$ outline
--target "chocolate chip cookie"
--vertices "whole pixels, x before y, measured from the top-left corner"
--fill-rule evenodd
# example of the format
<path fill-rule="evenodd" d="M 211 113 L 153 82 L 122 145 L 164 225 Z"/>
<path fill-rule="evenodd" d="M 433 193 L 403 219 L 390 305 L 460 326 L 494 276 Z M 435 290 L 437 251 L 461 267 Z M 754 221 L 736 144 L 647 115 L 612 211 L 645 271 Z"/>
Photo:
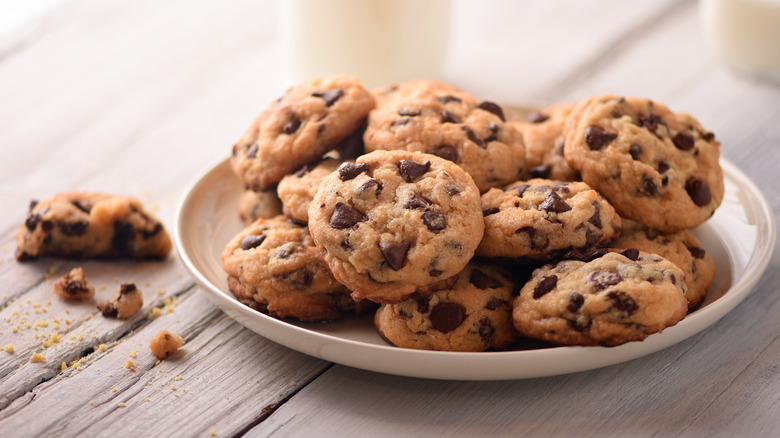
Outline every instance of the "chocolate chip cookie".
<path fill-rule="evenodd" d="M 526 164 L 528 168 L 528 174 L 533 178 L 541 178 L 565 181 L 576 181 L 581 179 L 579 173 L 568 165 L 563 154 L 564 142 L 563 131 L 566 119 L 575 105 L 574 103 L 566 103 L 549 106 L 531 114 L 525 120 L 512 123 L 523 136 L 526 154 Z"/>
<path fill-rule="evenodd" d="M 239 215 L 243 222 L 248 225 L 260 218 L 269 219 L 282 214 L 282 203 L 275 191 L 256 192 L 252 190 L 245 190 L 239 199 L 238 206 Z"/>
<path fill-rule="evenodd" d="M 336 76 L 305 82 L 288 90 L 283 97 L 271 104 L 252 124 L 245 134 L 233 148 L 231 163 L 234 170 L 248 188 L 256 191 L 269 190 L 286 175 L 294 172 L 306 164 L 316 161 L 328 151 L 336 147 L 362 126 L 369 112 L 374 107 L 374 99 L 368 90 L 364 89 L 357 77 Z"/>
<path fill-rule="evenodd" d="M 572 111 L 566 122 L 564 154 L 569 166 L 580 171 L 584 181 L 604 195 L 622 216 L 635 220 L 660 231 L 671 232 L 693 228 L 709 218 L 722 201 L 724 189 L 722 170 L 719 164 L 719 144 L 712 133 L 704 129 L 696 119 L 685 113 L 674 113 L 666 106 L 644 98 L 627 98 L 615 95 L 602 95 L 580 102 Z"/>
<path fill-rule="evenodd" d="M 342 162 L 332 158 L 327 158 L 315 164 L 305 166 L 293 174 L 285 176 L 279 183 L 277 189 L 278 195 L 282 202 L 284 215 L 300 223 L 308 223 L 308 208 L 323 178 L 328 175 L 337 170 L 339 166 Z"/>
<path fill-rule="evenodd" d="M 323 180 L 309 208 L 309 225 L 312 235 L 336 278 L 353 291 L 352 296 L 357 300 L 365 298 L 379 303 L 398 303 L 419 289 L 449 278 L 461 271 L 471 258 L 482 237 L 484 225 L 479 204 L 479 193 L 471 177 L 453 162 L 428 154 L 398 150 L 394 151 L 377 151 L 361 156 L 354 163 L 348 162 Z"/>
<path fill-rule="evenodd" d="M 508 274 L 496 266 L 483 263 L 471 263 L 461 272 L 452 278 L 452 284 L 435 291 L 431 295 L 414 297 L 397 304 L 383 304 L 375 315 L 374 323 L 378 333 L 391 344 L 405 348 L 452 351 L 480 351 L 505 349 L 518 338 L 512 322 L 512 292 L 515 286 Z"/>
<path fill-rule="evenodd" d="M 315 246 L 307 227 L 296 224 L 282 216 L 271 219 L 259 219 L 243 230 L 228 243 L 222 255 L 223 270 L 228 274 L 228 286 L 240 302 L 254 309 L 278 318 L 296 318 L 303 321 L 323 321 L 337 319 L 345 313 L 355 309 L 355 302 L 351 299 L 349 290 L 334 279 L 321 253 Z"/>
<path fill-rule="evenodd" d="M 684 273 L 687 286 L 686 296 L 689 311 L 695 310 L 704 300 L 716 274 L 716 266 L 711 256 L 702 246 L 699 240 L 689 231 L 685 230 L 673 233 L 662 233 L 632 221 L 627 220 L 624 224 L 623 232 L 618 240 L 611 244 L 612 247 L 624 249 L 636 248 L 644 252 L 660 255 L 677 265 Z"/>
<path fill-rule="evenodd" d="M 522 335 L 562 345 L 592 345 L 613 346 L 632 341 L 640 341 L 649 336 L 677 323 L 686 315 L 688 304 L 685 298 L 686 286 L 683 272 L 674 264 L 658 255 L 645 253 L 634 248 L 619 252 L 610 252 L 589 262 L 567 260 L 537 269 L 514 302 L 513 315 L 515 327 Z"/>
<path fill-rule="evenodd" d="M 485 224 L 485 234 L 476 252 L 479 256 L 494 257 L 519 257 L 541 260 L 555 258 L 572 249 L 586 251 L 607 244 L 620 233 L 622 221 L 612 206 L 597 192 L 583 182 L 565 182 L 542 179 L 532 179 L 513 183 L 503 189 L 494 188 L 482 195 L 481 201 Z"/>
<path fill-rule="evenodd" d="M 521 134 L 510 124 L 506 123 L 502 108 L 489 101 L 481 102 L 469 94 L 449 85 L 431 80 L 417 80 L 401 84 L 391 92 L 386 93 L 375 110 L 370 113 L 364 139 L 366 151 L 383 150 L 401 150 L 422 152 L 436 155 L 458 164 L 471 175 L 481 192 L 510 183 L 520 178 L 525 168 L 525 153 Z"/>
<path fill-rule="evenodd" d="M 171 240 L 162 223 L 144 209 L 142 203 L 135 198 L 96 192 L 66 191 L 38 201 L 31 201 L 29 212 L 16 237 L 17 245 L 16 258 L 21 261 L 35 259 L 41 256 L 50 256 L 72 258 L 105 258 L 160 259 L 166 258 L 172 247 Z"/>

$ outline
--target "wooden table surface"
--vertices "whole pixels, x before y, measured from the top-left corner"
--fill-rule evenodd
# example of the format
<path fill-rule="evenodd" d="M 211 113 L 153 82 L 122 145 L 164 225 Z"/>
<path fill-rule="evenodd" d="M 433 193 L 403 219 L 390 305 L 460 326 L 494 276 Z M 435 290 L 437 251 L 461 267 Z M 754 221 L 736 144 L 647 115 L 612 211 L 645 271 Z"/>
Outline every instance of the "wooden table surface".
<path fill-rule="evenodd" d="M 63 0 L 28 24 L 0 36 L 0 330 L 0 347 L 13 344 L 13 353 L 0 351 L 0 436 L 427 436 L 776 436 L 780 427 L 780 276 L 780 254 L 775 252 L 765 273 L 747 299 L 712 326 L 678 344 L 648 356 L 596 370 L 544 378 L 490 382 L 431 380 L 380 374 L 326 362 L 280 346 L 239 325 L 214 306 L 174 253 L 164 262 L 74 261 L 45 258 L 24 264 L 15 261 L 15 236 L 31 201 L 71 188 L 119 193 L 140 197 L 172 232 L 176 206 L 190 181 L 225 156 L 255 116 L 271 101 L 296 82 L 286 66 L 275 2 L 251 0 L 155 1 Z M 695 116 L 722 141 L 722 155 L 750 176 L 768 198 L 776 221 L 780 207 L 777 174 L 780 155 L 780 87 L 738 77 L 720 63 L 702 35 L 696 1 L 631 2 L 602 0 L 583 2 L 543 1 L 455 2 L 447 63 L 442 78 L 484 99 L 519 105 L 541 105 L 574 100 L 605 92 L 648 97 Z M 144 292 L 144 309 L 126 322 L 102 317 L 92 303 L 63 302 L 52 293 L 52 281 L 74 266 L 83 266 L 101 296 L 111 294 L 120 281 L 135 281 Z M 184 336 L 184 350 L 158 365 L 147 347 L 150 338 L 163 328 Z M 46 360 L 33 364 L 29 357 L 38 351 Z M 134 349 L 134 371 L 124 368 Z M 44 345 L 57 332 L 61 339 L 45 349 Z"/>

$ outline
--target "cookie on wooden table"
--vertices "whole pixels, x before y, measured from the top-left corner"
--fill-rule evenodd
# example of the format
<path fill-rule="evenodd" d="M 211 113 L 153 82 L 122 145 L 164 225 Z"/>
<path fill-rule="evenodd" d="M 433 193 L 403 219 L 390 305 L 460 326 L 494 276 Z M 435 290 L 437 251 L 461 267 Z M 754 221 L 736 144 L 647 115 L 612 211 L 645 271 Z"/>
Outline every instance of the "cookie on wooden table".
<path fill-rule="evenodd" d="M 172 247 L 171 240 L 162 223 L 144 208 L 141 201 L 131 197 L 95 192 L 66 191 L 31 203 L 28 216 L 16 235 L 17 245 L 16 258 L 21 261 L 35 259 L 42 256 L 50 256 L 72 258 L 105 258 L 160 259 L 166 258 Z"/>
<path fill-rule="evenodd" d="M 644 98 L 603 95 L 579 102 L 566 121 L 564 155 L 570 166 L 580 171 L 583 180 L 605 196 L 621 216 L 635 220 L 660 231 L 672 232 L 696 227 L 710 217 L 723 200 L 724 186 L 722 170 L 719 164 L 719 144 L 712 133 L 704 129 L 697 120 L 688 114 L 672 112 L 667 106 Z"/>

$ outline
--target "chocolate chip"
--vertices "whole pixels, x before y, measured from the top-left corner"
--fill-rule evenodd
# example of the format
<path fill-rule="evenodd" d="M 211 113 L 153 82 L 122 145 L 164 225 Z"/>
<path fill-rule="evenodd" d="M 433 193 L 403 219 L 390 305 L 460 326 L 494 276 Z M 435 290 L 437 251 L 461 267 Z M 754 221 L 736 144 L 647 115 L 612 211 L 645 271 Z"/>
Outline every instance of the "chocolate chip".
<path fill-rule="evenodd" d="M 433 328 L 443 333 L 447 333 L 455 329 L 462 324 L 466 317 L 465 309 L 460 304 L 449 302 L 440 302 L 432 308 L 430 315 L 431 324 Z"/>
<path fill-rule="evenodd" d="M 39 201 L 34 199 L 32 199 L 29 203 L 28 208 L 28 212 L 32 212 L 34 208 L 38 205 Z"/>
<path fill-rule="evenodd" d="M 25 223 L 26 228 L 30 231 L 34 231 L 38 224 L 41 220 L 41 216 L 38 214 L 32 214 L 26 218 Z"/>
<path fill-rule="evenodd" d="M 401 160 L 398 165 L 399 172 L 403 178 L 406 182 L 411 183 L 419 177 L 425 174 L 430 168 L 432 162 L 428 161 L 422 164 L 413 161 L 405 160 Z"/>
<path fill-rule="evenodd" d="M 612 301 L 613 307 L 622 312 L 626 312 L 628 315 L 632 315 L 634 313 L 638 310 L 638 306 L 636 302 L 630 295 L 623 291 L 611 291 L 605 296 Z"/>
<path fill-rule="evenodd" d="M 592 125 L 585 129 L 585 140 L 591 150 L 600 150 L 604 146 L 608 144 L 617 138 L 617 134 L 604 131 L 603 129 L 594 125 Z"/>
<path fill-rule="evenodd" d="M 380 182 L 375 179 L 372 178 L 364 182 L 358 189 L 360 193 L 363 193 L 369 189 L 374 186 L 376 186 L 376 195 L 378 195 L 381 191 L 383 187 L 382 186 Z"/>
<path fill-rule="evenodd" d="M 247 158 L 256 158 L 256 157 L 258 150 L 258 145 L 257 143 L 253 143 L 249 148 L 247 152 Z"/>
<path fill-rule="evenodd" d="M 464 125 L 462 128 L 465 133 L 466 131 L 467 137 L 467 138 L 481 148 L 485 149 L 486 145 L 483 140 L 480 139 L 469 127 Z"/>
<path fill-rule="evenodd" d="M 85 213 L 89 214 L 91 210 L 92 206 L 93 205 L 82 203 L 77 200 L 73 200 L 72 203 L 74 206 Z"/>
<path fill-rule="evenodd" d="M 121 282 L 119 290 L 121 295 L 122 294 L 126 294 L 134 291 L 137 289 L 135 284 L 131 282 Z"/>
<path fill-rule="evenodd" d="M 338 169 L 340 181 L 347 181 L 355 178 L 361 173 L 369 171 L 370 167 L 369 163 L 364 163 L 358 164 L 356 163 L 346 162 L 342 164 Z"/>
<path fill-rule="evenodd" d="M 130 255 L 132 252 L 135 235 L 133 225 L 128 222 L 117 220 L 114 224 L 114 234 L 112 237 L 112 247 L 121 255 Z"/>
<path fill-rule="evenodd" d="M 458 162 L 459 154 L 457 149 L 451 146 L 445 145 L 441 145 L 427 152 L 432 154 L 448 160 L 456 163 Z"/>
<path fill-rule="evenodd" d="M 714 133 L 710 132 L 699 131 L 702 138 L 703 139 L 708 142 L 711 142 L 715 137 Z"/>
<path fill-rule="evenodd" d="M 511 307 L 510 303 L 498 297 L 492 296 L 488 301 L 485 306 L 486 309 L 493 311 L 503 307 L 503 308 L 507 308 Z"/>
<path fill-rule="evenodd" d="M 379 242 L 379 248 L 391 268 L 396 271 L 400 270 L 404 265 L 406 261 L 406 256 L 410 248 L 410 244 L 405 242 Z"/>
<path fill-rule="evenodd" d="M 502 121 L 506 121 L 502 108 L 498 105 L 492 102 L 484 101 L 476 107 L 489 112 L 499 117 Z"/>
<path fill-rule="evenodd" d="M 110 317 L 116 317 L 119 311 L 113 306 L 112 306 L 110 302 L 106 300 L 101 300 L 97 302 L 97 307 L 101 312 L 103 316 Z"/>
<path fill-rule="evenodd" d="M 638 260 L 639 254 L 639 250 L 635 248 L 631 248 L 629 249 L 625 249 L 621 251 L 620 250 L 620 254 L 624 256 L 630 260 L 634 261 Z"/>
<path fill-rule="evenodd" d="M 710 203 L 711 199 L 711 192 L 708 184 L 699 178 L 695 177 L 691 177 L 686 181 L 685 188 L 691 199 L 697 206 L 704 206 Z"/>
<path fill-rule="evenodd" d="M 545 201 L 540 204 L 538 208 L 539 211 L 544 211 L 549 212 L 560 213 L 572 210 L 572 207 L 567 204 L 556 192 L 555 190 L 549 190 L 546 197 Z"/>
<path fill-rule="evenodd" d="M 456 115 L 451 112 L 447 110 L 443 110 L 441 115 L 442 119 L 442 123 L 461 123 L 461 121 Z"/>
<path fill-rule="evenodd" d="M 585 315 L 578 315 L 577 319 L 567 321 L 569 326 L 573 329 L 579 332 L 586 332 L 591 328 L 592 324 L 592 319 Z"/>
<path fill-rule="evenodd" d="M 396 127 L 405 125 L 412 121 L 408 118 L 401 118 L 393 121 L 390 125 L 391 130 Z"/>
<path fill-rule="evenodd" d="M 297 242 L 289 242 L 282 246 L 273 253 L 273 258 L 283 259 L 287 259 L 298 251 L 303 248 L 303 245 Z"/>
<path fill-rule="evenodd" d="M 515 231 L 515 235 L 516 234 L 524 233 L 528 235 L 529 239 L 533 239 L 535 237 L 536 233 L 536 229 L 530 226 L 526 226 L 520 228 Z"/>
<path fill-rule="evenodd" d="M 353 227 L 358 223 L 366 220 L 365 216 L 350 206 L 339 201 L 335 206 L 329 222 L 330 226 L 335 229 L 345 229 Z"/>
<path fill-rule="evenodd" d="M 653 180 L 652 177 L 644 173 L 641 178 L 641 186 L 637 190 L 638 194 L 646 196 L 654 197 L 659 195 L 659 190 L 656 184 Z"/>
<path fill-rule="evenodd" d="M 420 313 L 428 313 L 430 309 L 429 308 L 430 296 L 422 296 L 416 298 L 417 306 L 417 311 Z"/>
<path fill-rule="evenodd" d="M 441 96 L 437 99 L 443 104 L 446 104 L 450 102 L 461 102 L 461 99 L 455 96 L 447 95 L 445 96 Z"/>
<path fill-rule="evenodd" d="M 285 282 L 298 290 L 303 290 L 310 286 L 313 279 L 313 275 L 310 270 L 304 267 L 295 271 L 278 275 L 274 275 L 274 279 Z"/>
<path fill-rule="evenodd" d="M 288 135 L 293 133 L 296 132 L 301 124 L 300 120 L 296 118 L 293 118 L 284 125 L 282 130 L 284 134 L 288 134 Z"/>
<path fill-rule="evenodd" d="M 480 289 L 484 290 L 489 288 L 493 289 L 503 287 L 502 283 L 494 278 L 486 274 L 482 271 L 478 269 L 473 269 L 470 276 L 470 283 Z"/>
<path fill-rule="evenodd" d="M 54 228 L 54 224 L 52 221 L 48 220 L 42 220 L 41 225 L 42 230 L 45 231 L 49 231 L 53 229 Z M 46 209 L 41 211 L 39 214 L 43 215 L 48 209 L 49 208 Z"/>
<path fill-rule="evenodd" d="M 569 303 L 566 308 L 571 312 L 575 312 L 579 310 L 583 305 L 585 300 L 583 295 L 576 292 L 574 292 L 569 295 Z"/>
<path fill-rule="evenodd" d="M 594 212 L 590 219 L 587 221 L 596 227 L 600 229 L 601 229 L 603 225 L 600 216 L 600 208 L 598 202 L 594 201 L 592 204 L 594 208 Z"/>
<path fill-rule="evenodd" d="M 435 269 L 431 269 L 429 272 L 429 276 L 434 277 L 438 277 L 442 275 L 443 271 Z"/>
<path fill-rule="evenodd" d="M 533 291 L 533 298 L 536 299 L 540 298 L 552 290 L 557 284 L 558 277 L 555 275 L 551 275 L 542 277 L 538 282 Z"/>
<path fill-rule="evenodd" d="M 537 123 L 542 123 L 548 120 L 550 117 L 540 112 L 535 112 L 528 116 L 527 121 L 530 123 L 539 124 Z"/>
<path fill-rule="evenodd" d="M 669 164 L 664 161 L 660 161 L 659 160 L 657 170 L 658 168 L 658 172 L 662 174 L 669 170 L 670 167 Z"/>
<path fill-rule="evenodd" d="M 80 221 L 73 223 L 63 223 L 59 226 L 62 233 L 67 236 L 79 236 L 83 235 L 87 228 L 88 224 L 86 221 Z"/>
<path fill-rule="evenodd" d="M 664 119 L 660 116 L 655 114 L 650 114 L 647 116 L 639 117 L 639 126 L 644 127 L 654 133 L 657 130 L 658 126 L 665 123 Z"/>
<path fill-rule="evenodd" d="M 550 165 L 540 165 L 529 168 L 529 173 L 531 177 L 536 178 L 548 178 L 552 169 Z"/>
<path fill-rule="evenodd" d="M 586 242 L 585 246 L 590 247 L 597 243 L 603 236 L 601 233 L 592 232 L 591 230 L 586 230 L 585 234 L 586 236 Z"/>
<path fill-rule="evenodd" d="M 706 251 L 702 248 L 693 246 L 683 242 L 686 247 L 693 257 L 697 259 L 701 259 L 705 257 L 706 253 Z"/>
<path fill-rule="evenodd" d="M 606 288 L 617 284 L 624 280 L 618 272 L 610 270 L 600 270 L 594 272 L 590 275 L 589 280 L 597 290 L 605 289 Z"/>
<path fill-rule="evenodd" d="M 629 149 L 629 153 L 632 157 L 635 160 L 639 160 L 640 157 L 643 150 L 642 146 L 638 144 L 634 143 L 630 145 Z"/>
<path fill-rule="evenodd" d="M 418 194 L 414 193 L 407 202 L 404 206 L 405 209 L 412 210 L 425 210 L 430 204 Z"/>
<path fill-rule="evenodd" d="M 258 247 L 265 240 L 266 236 L 263 234 L 259 235 L 249 235 L 243 238 L 240 244 L 240 248 L 243 250 L 247 250 Z"/>
<path fill-rule="evenodd" d="M 341 89 L 326 90 L 328 91 L 318 92 L 312 93 L 312 96 L 322 98 L 325 102 L 327 107 L 332 106 L 338 99 L 342 97 L 344 93 Z"/>
<path fill-rule="evenodd" d="M 491 345 L 495 330 L 492 325 L 489 318 L 487 316 L 483 316 L 478 323 L 478 332 L 483 343 L 487 346 Z"/>
<path fill-rule="evenodd" d="M 413 117 L 419 116 L 422 112 L 418 109 L 416 109 L 405 107 L 404 107 L 400 109 L 399 108 L 398 113 L 400 116 Z"/>
<path fill-rule="evenodd" d="M 447 222 L 445 216 L 440 213 L 433 211 L 427 211 L 422 214 L 422 220 L 428 229 L 432 231 L 438 231 L 443 230 L 446 226 Z"/>
<path fill-rule="evenodd" d="M 676 147 L 681 150 L 686 151 L 693 149 L 694 145 L 694 140 L 692 136 L 688 134 L 684 133 L 677 133 L 673 138 L 673 142 Z"/>
<path fill-rule="evenodd" d="M 487 216 L 498 213 L 500 211 L 499 207 L 486 207 L 488 208 L 483 208 L 482 211 L 483 216 Z"/>
<path fill-rule="evenodd" d="M 327 125 L 325 124 L 320 124 L 317 129 L 317 131 L 316 135 L 318 138 L 321 137 L 324 132 L 327 128 Z"/>
<path fill-rule="evenodd" d="M 517 197 L 522 197 L 525 192 L 530 186 L 529 184 L 518 184 L 507 189 L 507 192 L 512 191 L 517 191 Z"/>

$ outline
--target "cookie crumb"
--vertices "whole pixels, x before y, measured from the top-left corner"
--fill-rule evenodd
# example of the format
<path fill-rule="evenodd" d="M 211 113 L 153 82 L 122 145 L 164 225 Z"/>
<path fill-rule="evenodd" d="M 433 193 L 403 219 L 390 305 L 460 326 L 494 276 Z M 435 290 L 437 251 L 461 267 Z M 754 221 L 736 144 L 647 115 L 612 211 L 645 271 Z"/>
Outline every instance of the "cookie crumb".
<path fill-rule="evenodd" d="M 117 404 L 117 407 L 126 407 L 126 403 L 122 402 L 121 402 Z"/>
<path fill-rule="evenodd" d="M 134 366 L 134 362 L 131 360 L 127 360 L 125 364 L 125 367 L 131 371 L 134 372 L 136 372 L 136 370 Z"/>
<path fill-rule="evenodd" d="M 290 386 L 294 386 L 293 387 L 297 385 L 297 384 L 294 380 L 290 382 Z"/>
<path fill-rule="evenodd" d="M 184 344 L 183 339 L 181 336 L 171 333 L 166 330 L 161 330 L 155 337 L 151 339 L 149 346 L 150 350 L 160 359 L 164 359 L 175 353 Z"/>
<path fill-rule="evenodd" d="M 217 434 L 215 429 L 211 429 L 209 432 L 209 435 L 212 436 L 216 436 Z"/>
<path fill-rule="evenodd" d="M 97 307 L 105 317 L 116 317 L 120 319 L 127 319 L 134 315 L 143 305 L 143 296 L 141 291 L 131 282 L 122 282 L 117 291 L 114 295 L 110 302 L 102 300 L 97 303 Z"/>
<path fill-rule="evenodd" d="M 13 354 L 14 352 L 14 345 L 12 344 L 8 344 L 3 347 L 3 349 L 4 351 L 10 354 Z"/>
<path fill-rule="evenodd" d="M 42 362 L 46 360 L 44 355 L 37 353 L 33 353 L 30 359 L 30 362 L 35 363 L 37 363 Z"/>
<path fill-rule="evenodd" d="M 129 357 L 134 358 L 138 357 L 137 356 L 137 349 L 130 350 Z"/>
<path fill-rule="evenodd" d="M 89 300 L 94 296 L 95 292 L 94 288 L 90 285 L 81 267 L 75 267 L 66 274 L 56 280 L 53 286 L 54 293 L 61 298 L 68 300 Z"/>

